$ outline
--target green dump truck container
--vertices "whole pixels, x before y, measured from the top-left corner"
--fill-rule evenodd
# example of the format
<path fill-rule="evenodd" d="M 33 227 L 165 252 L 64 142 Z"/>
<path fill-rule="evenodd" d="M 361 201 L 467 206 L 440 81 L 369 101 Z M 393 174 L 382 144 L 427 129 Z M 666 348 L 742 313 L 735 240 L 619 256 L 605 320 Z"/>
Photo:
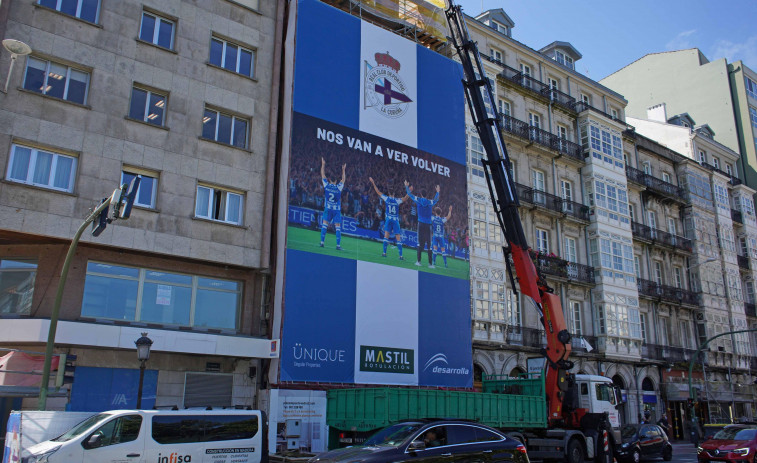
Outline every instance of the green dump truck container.
<path fill-rule="evenodd" d="M 396 388 L 369 388 L 330 390 L 328 396 L 327 422 L 330 427 L 336 430 L 361 432 L 375 430 L 402 420 L 428 418 L 450 418 L 472 420 L 497 428 L 522 429 L 546 428 L 547 415 L 543 380 L 539 378 L 499 379 L 486 382 L 485 390 L 492 391 L 483 393 L 422 389 Z"/>

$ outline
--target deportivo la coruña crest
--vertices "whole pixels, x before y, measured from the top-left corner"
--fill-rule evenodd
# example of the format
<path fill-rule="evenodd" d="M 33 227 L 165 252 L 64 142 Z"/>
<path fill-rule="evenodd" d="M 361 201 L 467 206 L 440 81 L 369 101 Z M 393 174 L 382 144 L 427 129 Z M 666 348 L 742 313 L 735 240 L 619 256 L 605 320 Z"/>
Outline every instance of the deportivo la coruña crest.
<path fill-rule="evenodd" d="M 365 107 L 371 107 L 385 117 L 395 119 L 402 117 L 407 111 L 409 105 L 413 102 L 407 94 L 407 87 L 399 75 L 401 63 L 388 53 L 375 53 L 375 66 L 365 60 L 365 77 L 364 81 Z"/>

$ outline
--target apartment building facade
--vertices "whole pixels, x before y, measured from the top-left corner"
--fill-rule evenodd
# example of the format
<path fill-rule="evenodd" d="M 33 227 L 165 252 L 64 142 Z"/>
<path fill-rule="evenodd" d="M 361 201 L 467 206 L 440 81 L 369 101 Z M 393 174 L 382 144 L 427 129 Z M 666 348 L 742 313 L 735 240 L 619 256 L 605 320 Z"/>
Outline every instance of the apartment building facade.
<path fill-rule="evenodd" d="M 145 376 L 142 406 L 254 406 L 264 360 L 279 354 L 267 331 L 267 272 L 270 267 L 270 223 L 274 150 L 268 136 L 275 118 L 272 101 L 278 94 L 276 68 L 283 2 L 234 1 L 190 2 L 6 0 L 1 7 L 9 12 L 5 36 L 29 44 L 32 54 L 17 58 L 7 94 L 0 95 L 0 163 L 3 169 L 0 187 L 0 327 L 3 348 L 43 352 L 62 264 L 71 239 L 91 208 L 137 174 L 143 176 L 131 218 L 114 222 L 97 238 L 86 231 L 77 250 L 65 284 L 54 352 L 75 356 L 73 383 L 51 393 L 47 409 L 92 410 L 135 407 L 139 373 L 134 342 L 145 332 L 153 342 Z M 36 408 L 36 388 L 4 383 L 0 394 L 16 408 Z M 9 55 L 0 54 L 0 69 L 8 69 Z"/>

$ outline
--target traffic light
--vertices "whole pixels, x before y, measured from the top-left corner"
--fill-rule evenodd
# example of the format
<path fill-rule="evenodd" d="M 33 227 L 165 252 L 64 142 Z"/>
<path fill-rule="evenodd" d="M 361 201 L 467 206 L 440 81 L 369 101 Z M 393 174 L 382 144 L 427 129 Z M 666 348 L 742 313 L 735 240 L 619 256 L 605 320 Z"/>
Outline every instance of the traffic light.
<path fill-rule="evenodd" d="M 97 218 L 93 221 L 92 226 L 92 235 L 96 237 L 100 235 L 104 231 L 107 226 L 112 220 L 108 217 L 110 208 L 107 207 L 101 211 Z M 110 200 L 110 198 L 103 198 L 100 204 L 101 204 Z"/>
<path fill-rule="evenodd" d="M 141 175 L 137 175 L 132 178 L 131 183 L 122 185 L 121 192 L 118 202 L 114 207 L 114 218 L 119 219 L 128 219 L 132 209 L 141 180 Z"/>
<path fill-rule="evenodd" d="M 78 356 L 71 354 L 60 354 L 60 358 L 56 375 L 55 386 L 60 387 L 64 385 L 73 383 L 73 378 L 75 370 L 75 362 Z"/>

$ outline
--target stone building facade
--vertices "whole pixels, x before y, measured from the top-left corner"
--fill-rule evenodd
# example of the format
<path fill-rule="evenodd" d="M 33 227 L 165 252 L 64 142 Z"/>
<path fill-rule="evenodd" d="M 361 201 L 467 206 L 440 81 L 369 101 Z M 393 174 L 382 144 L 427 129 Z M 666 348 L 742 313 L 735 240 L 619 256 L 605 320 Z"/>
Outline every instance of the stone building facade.
<path fill-rule="evenodd" d="M 262 360 L 278 354 L 267 327 L 267 272 L 270 267 L 270 232 L 274 147 L 269 137 L 275 117 L 277 71 L 283 2 L 233 1 L 86 1 L 72 2 L 5 0 L 1 8 L 9 10 L 5 36 L 29 44 L 33 53 L 17 60 L 7 94 L 0 95 L 0 277 L 0 336 L 3 348 L 43 351 L 62 264 L 72 236 L 93 207 L 136 174 L 143 178 L 131 218 L 113 222 L 98 238 L 84 232 L 65 284 L 54 352 L 76 356 L 73 383 L 53 392 L 48 409 L 86 409 L 87 405 L 77 392 L 89 390 L 92 401 L 121 408 L 135 407 L 138 371 L 134 343 L 143 331 L 154 341 L 146 373 L 143 406 L 255 405 Z M 0 394 L 17 407 L 35 408 L 35 389 L 5 385 Z M 0 69 L 8 69 L 9 55 L 0 54 Z"/>

